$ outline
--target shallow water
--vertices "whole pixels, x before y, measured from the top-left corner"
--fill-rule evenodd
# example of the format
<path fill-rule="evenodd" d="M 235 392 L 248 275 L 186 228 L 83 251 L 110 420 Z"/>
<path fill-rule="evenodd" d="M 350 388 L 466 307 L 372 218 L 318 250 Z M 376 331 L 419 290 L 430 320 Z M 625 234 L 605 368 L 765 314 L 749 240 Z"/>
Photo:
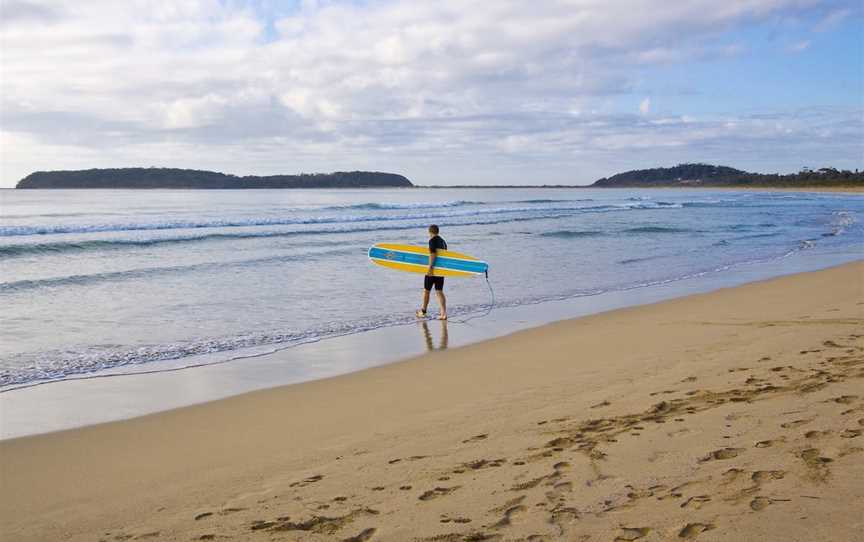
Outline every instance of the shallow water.
<path fill-rule="evenodd" d="M 143 372 L 161 361 L 213 363 L 340 335 L 351 334 L 412 321 L 423 277 L 385 270 L 368 262 L 365 252 L 372 243 L 387 241 L 425 244 L 427 224 L 438 223 L 450 248 L 488 260 L 497 306 L 519 306 L 713 276 L 718 280 L 737 267 L 796 256 L 817 258 L 828 253 L 850 260 L 862 257 L 864 199 L 854 195 L 671 190 L 517 189 L 378 189 L 370 190 L 143 191 L 0 191 L 0 386 L 6 389 L 118 367 Z M 485 313 L 491 296 L 483 279 L 448 279 L 446 288 L 455 320 Z"/>

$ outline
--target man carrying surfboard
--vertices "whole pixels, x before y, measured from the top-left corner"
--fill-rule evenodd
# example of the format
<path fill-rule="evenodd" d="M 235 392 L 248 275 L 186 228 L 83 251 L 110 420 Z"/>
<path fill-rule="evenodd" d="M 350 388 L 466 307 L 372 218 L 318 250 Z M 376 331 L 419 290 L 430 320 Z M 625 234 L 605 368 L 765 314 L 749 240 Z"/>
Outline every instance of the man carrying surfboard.
<path fill-rule="evenodd" d="M 447 250 L 447 245 L 444 239 L 439 236 L 439 227 L 433 224 L 429 226 L 428 230 L 429 236 L 429 264 L 428 269 L 424 277 L 424 286 L 422 306 L 416 313 L 417 317 L 424 318 L 427 316 L 427 310 L 430 296 L 430 292 L 434 286 L 440 309 L 439 319 L 443 320 L 447 320 L 446 305 L 446 299 L 443 292 L 444 280 L 444 276 L 434 276 L 433 273 L 438 250 Z"/>

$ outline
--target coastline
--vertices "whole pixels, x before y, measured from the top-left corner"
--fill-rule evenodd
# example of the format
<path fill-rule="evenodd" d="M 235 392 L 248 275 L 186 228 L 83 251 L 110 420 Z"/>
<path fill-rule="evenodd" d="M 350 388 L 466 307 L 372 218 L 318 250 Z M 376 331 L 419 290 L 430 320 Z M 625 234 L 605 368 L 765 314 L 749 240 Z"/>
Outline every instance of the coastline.
<path fill-rule="evenodd" d="M 753 536 L 763 540 L 849 539 L 863 527 L 855 504 L 864 497 L 857 481 L 864 473 L 861 443 L 864 405 L 860 396 L 864 263 L 860 262 L 546 325 L 499 338 L 332 378 L 256 392 L 133 419 L 1 442 L 3 493 L 0 516 L 5 531 L 16 540 L 215 539 L 226 536 L 265 540 L 280 532 L 299 540 L 403 540 L 437 536 L 545 539 L 591 534 L 587 539 L 664 540 L 675 536 L 716 540 Z"/>
<path fill-rule="evenodd" d="M 490 314 L 462 325 L 457 318 L 444 325 L 440 322 L 419 322 L 413 319 L 408 323 L 293 345 L 274 350 L 240 350 L 218 358 L 208 355 L 112 368 L 75 377 L 0 390 L 0 440 L 47 433 L 130 418 L 208 402 L 259 390 L 332 377 L 403 360 L 446 347 L 459 347 L 551 323 L 708 292 L 781 276 L 824 269 L 855 261 L 853 253 L 842 251 L 813 258 L 811 254 L 802 252 L 787 258 L 746 263 L 716 272 L 634 288 L 614 289 L 600 293 L 512 306 L 496 306 Z"/>
<path fill-rule="evenodd" d="M 741 191 L 774 192 L 795 192 L 860 194 L 864 193 L 864 186 L 814 186 L 786 187 L 750 186 L 675 186 L 671 185 L 651 186 L 639 186 L 599 187 L 591 185 L 512 185 L 487 186 L 467 185 L 440 186 L 434 185 L 416 185 L 410 188 L 429 189 L 523 189 L 529 188 L 550 189 L 587 189 L 610 190 L 635 190 L 658 189 L 692 190 Z"/>
<path fill-rule="evenodd" d="M 681 187 L 668 186 L 656 188 L 679 189 L 711 190 L 724 191 L 766 192 L 796 192 L 819 193 L 838 193 L 854 195 L 860 194 L 864 194 L 864 186 L 813 186 L 791 187 L 767 187 L 761 186 L 739 187 L 726 186 L 716 187 L 705 186 L 703 187 Z"/>

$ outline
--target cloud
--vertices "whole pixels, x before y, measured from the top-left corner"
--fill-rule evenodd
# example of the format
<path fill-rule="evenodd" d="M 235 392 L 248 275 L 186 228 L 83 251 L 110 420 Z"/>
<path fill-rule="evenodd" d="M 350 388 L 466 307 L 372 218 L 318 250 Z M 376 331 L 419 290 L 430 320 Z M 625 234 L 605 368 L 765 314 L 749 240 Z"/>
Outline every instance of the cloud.
<path fill-rule="evenodd" d="M 0 25 L 8 25 L 32 22 L 50 23 L 62 18 L 61 12 L 54 7 L 36 2 L 31 2 L 19 0 L 6 0 L 0 6 Z"/>
<path fill-rule="evenodd" d="M 649 97 L 646 97 L 640 102 L 639 107 L 639 112 L 643 115 L 649 114 L 651 107 L 651 101 Z"/>
<path fill-rule="evenodd" d="M 87 155 L 94 165 L 158 164 L 264 173 L 368 167 L 398 170 L 429 183 L 438 175 L 470 177 L 478 155 L 507 164 L 515 176 L 540 156 L 549 163 L 569 164 L 573 155 L 590 156 L 601 166 L 609 153 L 629 148 L 685 149 L 731 139 L 726 123 L 753 130 L 755 120 L 730 113 L 694 122 L 649 122 L 650 98 L 639 103 L 639 115 L 628 115 L 619 97 L 646 93 L 642 74 L 649 70 L 748 54 L 748 47 L 728 34 L 735 29 L 781 16 L 805 16 L 815 11 L 835 21 L 819 0 L 695 0 L 687 2 L 574 0 L 530 3 L 516 1 L 442 0 L 434 2 L 306 2 L 290 11 L 263 1 L 167 0 L 161 2 L 57 1 L 3 2 L 4 25 L 0 29 L 4 83 L 0 114 L 4 145 L 2 183 L 9 185 L 33 170 L 68 167 Z M 834 126 L 844 114 L 836 113 L 826 125 Z M 755 130 L 770 140 L 778 134 Z M 804 128 L 793 122 L 793 135 Z"/>
<path fill-rule="evenodd" d="M 811 42 L 810 40 L 804 40 L 792 44 L 787 47 L 787 50 L 794 53 L 802 52 L 810 48 Z"/>
<path fill-rule="evenodd" d="M 836 26 L 841 22 L 852 15 L 852 9 L 843 7 L 841 8 L 830 10 L 817 24 L 813 29 L 819 32 L 824 32 Z"/>

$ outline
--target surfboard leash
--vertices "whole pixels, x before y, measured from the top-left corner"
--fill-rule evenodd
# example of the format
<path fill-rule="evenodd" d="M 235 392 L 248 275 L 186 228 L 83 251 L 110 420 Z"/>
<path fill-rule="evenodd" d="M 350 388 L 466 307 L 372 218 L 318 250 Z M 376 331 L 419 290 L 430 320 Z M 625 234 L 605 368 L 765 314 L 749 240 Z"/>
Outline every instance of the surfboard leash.
<path fill-rule="evenodd" d="M 490 293 L 490 303 L 484 313 L 470 316 L 464 319 L 458 320 L 452 320 L 448 319 L 448 321 L 463 324 L 468 322 L 471 320 L 482 318 L 489 315 L 496 303 L 494 290 L 489 279 L 488 268 L 485 272 L 485 277 L 486 283 Z"/>

